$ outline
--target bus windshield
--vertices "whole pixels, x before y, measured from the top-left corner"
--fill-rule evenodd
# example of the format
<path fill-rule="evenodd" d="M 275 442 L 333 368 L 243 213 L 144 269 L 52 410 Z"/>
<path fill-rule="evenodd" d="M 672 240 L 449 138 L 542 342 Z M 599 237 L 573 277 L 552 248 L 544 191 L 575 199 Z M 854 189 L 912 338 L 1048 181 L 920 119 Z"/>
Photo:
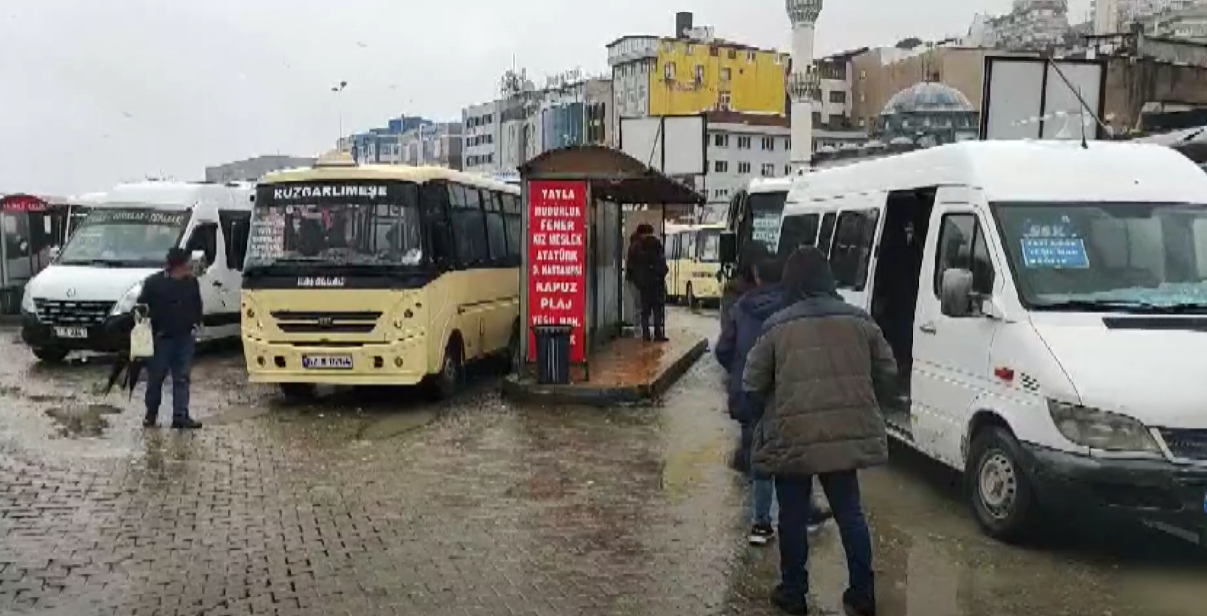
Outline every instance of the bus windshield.
<path fill-rule="evenodd" d="M 189 217 L 189 212 L 161 210 L 132 206 L 94 208 L 79 223 L 78 229 L 64 247 L 57 261 L 61 265 L 88 265 L 110 267 L 156 267 L 161 265 L 169 249 L 178 246 Z"/>
<path fill-rule="evenodd" d="M 1020 295 L 1026 304 L 1036 310 L 1207 312 L 1207 207 L 1199 205 L 1138 203 L 1083 203 L 1059 204 L 1013 203 L 995 205 L 1011 267 L 1017 280 Z"/>
<path fill-rule="evenodd" d="M 720 235 L 720 229 L 707 229 L 699 232 L 697 239 L 699 251 L 698 258 L 700 262 L 711 263 L 715 263 L 719 261 Z"/>
<path fill-rule="evenodd" d="M 424 262 L 422 231 L 418 202 L 418 187 L 412 183 L 397 182 L 389 183 L 340 182 L 336 183 L 266 185 L 258 190 L 246 265 L 249 272 L 278 265 L 299 264 L 328 264 L 340 266 L 417 266 Z"/>
<path fill-rule="evenodd" d="M 788 192 L 778 192 L 751 193 L 746 200 L 751 214 L 751 225 L 750 238 L 764 244 L 771 253 L 775 253 L 778 247 L 779 241 L 780 223 Z"/>

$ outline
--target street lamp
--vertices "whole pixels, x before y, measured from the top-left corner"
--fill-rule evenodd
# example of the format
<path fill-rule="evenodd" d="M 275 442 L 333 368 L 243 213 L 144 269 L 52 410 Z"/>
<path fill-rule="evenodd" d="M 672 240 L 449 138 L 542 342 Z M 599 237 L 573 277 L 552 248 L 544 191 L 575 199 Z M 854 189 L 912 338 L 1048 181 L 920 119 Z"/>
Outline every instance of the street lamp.
<path fill-rule="evenodd" d="M 339 121 L 339 129 L 338 140 L 342 141 L 344 137 L 343 131 L 342 102 L 337 99 L 337 109 Z M 338 96 L 341 93 L 346 89 L 348 82 L 346 81 L 341 81 L 330 88 L 331 92 Z"/>

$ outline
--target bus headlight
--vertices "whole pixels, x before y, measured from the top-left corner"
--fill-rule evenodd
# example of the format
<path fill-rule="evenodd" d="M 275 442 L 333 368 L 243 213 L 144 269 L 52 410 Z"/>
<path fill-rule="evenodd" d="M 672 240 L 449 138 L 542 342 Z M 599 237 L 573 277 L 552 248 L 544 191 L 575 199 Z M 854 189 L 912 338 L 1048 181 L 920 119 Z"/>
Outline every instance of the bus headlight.
<path fill-rule="evenodd" d="M 138 282 L 128 289 L 114 305 L 110 315 L 115 316 L 131 312 L 136 304 L 143 288 L 143 282 Z"/>
<path fill-rule="evenodd" d="M 1051 416 L 1057 428 L 1065 438 L 1078 445 L 1107 451 L 1160 453 L 1160 449 L 1146 426 L 1134 418 L 1124 415 L 1052 400 L 1048 400 L 1048 405 Z"/>

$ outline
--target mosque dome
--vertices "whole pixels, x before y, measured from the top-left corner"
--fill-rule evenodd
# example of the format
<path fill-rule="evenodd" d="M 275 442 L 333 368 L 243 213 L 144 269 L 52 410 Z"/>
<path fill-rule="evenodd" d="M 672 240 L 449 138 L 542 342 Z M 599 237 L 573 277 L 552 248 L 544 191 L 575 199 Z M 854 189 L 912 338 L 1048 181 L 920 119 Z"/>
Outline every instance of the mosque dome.
<path fill-rule="evenodd" d="M 921 82 L 900 91 L 892 96 L 883 108 L 881 115 L 890 115 L 902 113 L 967 112 L 975 111 L 974 107 L 965 95 L 955 88 L 939 82 Z"/>

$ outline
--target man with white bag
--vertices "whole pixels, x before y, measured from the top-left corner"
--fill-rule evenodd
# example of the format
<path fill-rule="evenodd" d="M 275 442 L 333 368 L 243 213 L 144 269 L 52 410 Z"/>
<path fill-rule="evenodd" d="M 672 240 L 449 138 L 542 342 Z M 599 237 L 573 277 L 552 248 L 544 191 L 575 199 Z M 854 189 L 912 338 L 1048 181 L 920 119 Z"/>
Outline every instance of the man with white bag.
<path fill-rule="evenodd" d="M 199 429 L 202 424 L 192 419 L 189 414 L 190 376 L 195 348 L 195 335 L 202 322 L 203 308 L 199 284 L 193 273 L 188 252 L 181 248 L 173 248 L 168 251 L 166 268 L 146 279 L 137 303 L 146 306 L 154 339 L 154 351 L 148 365 L 148 379 L 145 399 L 146 413 L 143 425 L 148 429 L 156 425 L 162 397 L 163 384 L 168 374 L 172 376 L 172 429 Z"/>

